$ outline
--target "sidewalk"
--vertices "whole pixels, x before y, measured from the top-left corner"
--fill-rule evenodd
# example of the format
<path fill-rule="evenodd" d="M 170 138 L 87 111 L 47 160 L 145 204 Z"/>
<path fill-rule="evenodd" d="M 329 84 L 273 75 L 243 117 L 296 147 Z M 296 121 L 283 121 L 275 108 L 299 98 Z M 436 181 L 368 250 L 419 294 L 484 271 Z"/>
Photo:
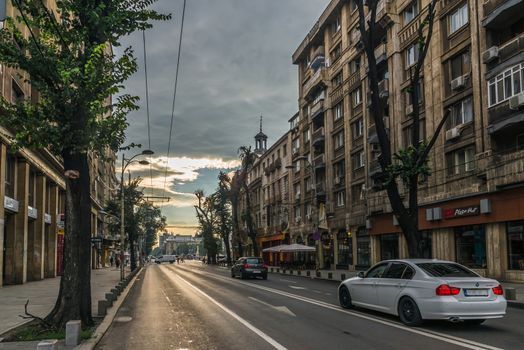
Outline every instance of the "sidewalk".
<path fill-rule="evenodd" d="M 58 293 L 60 281 L 60 277 L 56 277 L 39 281 L 24 283 L 26 284 L 5 286 L 0 289 L 0 335 L 30 320 L 23 320 L 19 315 L 24 315 L 24 305 L 29 298 L 28 309 L 30 313 L 40 316 L 44 316 L 51 311 L 56 301 Z M 108 293 L 117 284 L 120 279 L 120 270 L 114 267 L 94 270 L 91 271 L 92 311 L 96 317 L 98 301 L 105 299 L 105 293 Z"/>
<path fill-rule="evenodd" d="M 274 266 L 269 266 L 269 273 L 277 273 L 287 275 L 293 275 L 302 277 L 336 281 L 339 282 L 348 278 L 355 277 L 357 273 L 356 271 L 340 270 L 321 270 L 317 271 L 313 270 L 294 270 L 284 269 Z M 508 300 L 508 306 L 520 308 L 524 308 L 524 283 L 518 283 L 502 282 L 503 289 L 510 288 L 514 288 L 516 291 L 516 300 Z"/>

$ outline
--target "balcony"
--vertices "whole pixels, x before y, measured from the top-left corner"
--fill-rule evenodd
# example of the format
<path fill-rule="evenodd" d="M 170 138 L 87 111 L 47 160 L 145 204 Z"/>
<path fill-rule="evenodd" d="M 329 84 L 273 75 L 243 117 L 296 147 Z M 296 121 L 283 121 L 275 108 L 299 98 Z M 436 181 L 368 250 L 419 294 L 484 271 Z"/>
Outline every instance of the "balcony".
<path fill-rule="evenodd" d="M 509 41 L 500 46 L 499 47 L 499 56 L 498 61 L 501 62 L 507 61 L 510 58 L 520 53 L 524 52 L 524 33 L 521 33 L 520 35 Z"/>
<path fill-rule="evenodd" d="M 315 169 L 316 170 L 325 169 L 326 165 L 325 158 L 325 154 L 321 154 L 315 158 L 313 162 L 313 165 Z"/>
<path fill-rule="evenodd" d="M 315 51 L 313 57 L 314 57 L 310 64 L 310 67 L 313 71 L 317 71 L 320 67 L 321 68 L 325 66 L 325 61 L 324 48 L 323 46 L 319 46 Z"/>
<path fill-rule="evenodd" d="M 381 80 L 378 85 L 379 91 L 379 97 L 381 98 L 385 98 L 389 97 L 389 80 L 390 79 L 386 78 L 382 80 Z"/>
<path fill-rule="evenodd" d="M 488 169 L 487 176 L 488 182 L 493 182 L 492 185 L 497 186 L 505 186 L 517 183 L 522 183 L 524 180 L 524 149 L 503 154 L 496 154 L 491 157 L 491 163 L 486 168 Z"/>
<path fill-rule="evenodd" d="M 313 143 L 313 146 L 319 146 L 323 144 L 325 140 L 325 131 L 324 127 L 321 127 L 315 131 L 314 132 L 312 136 Z"/>
<path fill-rule="evenodd" d="M 378 65 L 384 62 L 387 62 L 387 44 L 383 42 L 376 47 L 374 51 L 374 55 L 376 60 L 376 64 Z"/>
<path fill-rule="evenodd" d="M 322 115 L 323 115 L 324 109 L 324 100 L 322 97 L 319 101 L 314 104 L 311 108 L 310 116 L 312 121 L 316 118 Z"/>
<path fill-rule="evenodd" d="M 512 22 L 515 18 L 516 14 L 520 14 L 524 13 L 524 0 L 488 0 L 483 3 L 484 13 L 486 16 L 482 21 L 483 26 L 492 29 L 494 29 L 506 27 L 508 22 Z"/>
<path fill-rule="evenodd" d="M 388 13 L 392 10 L 390 8 L 391 6 L 392 0 L 380 0 L 377 5 L 376 12 L 376 23 L 385 30 L 389 25 L 393 23 L 392 19 L 391 18 Z M 366 28 L 367 28 L 367 24 L 370 19 L 371 15 L 371 12 L 369 12 L 365 20 L 366 24 Z"/>
<path fill-rule="evenodd" d="M 321 181 L 323 182 L 317 182 L 316 185 L 316 193 L 317 199 L 321 200 L 325 199 L 326 195 L 326 186 L 325 181 Z"/>
<path fill-rule="evenodd" d="M 306 96 L 310 95 L 310 92 L 312 92 L 313 88 L 319 85 L 320 84 L 326 85 L 326 83 L 324 83 L 328 80 L 327 73 L 327 69 L 323 67 L 321 67 L 313 73 L 311 77 L 303 86 L 303 95 Z"/>

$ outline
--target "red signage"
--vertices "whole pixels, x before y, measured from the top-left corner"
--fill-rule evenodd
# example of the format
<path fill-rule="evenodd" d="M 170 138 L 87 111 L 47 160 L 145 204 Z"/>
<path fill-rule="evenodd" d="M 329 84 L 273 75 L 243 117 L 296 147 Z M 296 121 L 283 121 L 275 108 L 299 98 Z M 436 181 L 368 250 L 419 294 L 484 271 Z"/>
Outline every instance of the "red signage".
<path fill-rule="evenodd" d="M 462 217 L 479 215 L 480 213 L 480 207 L 478 206 L 471 206 L 467 207 L 457 208 L 448 209 L 444 210 L 444 218 L 447 219 L 458 218 Z"/>

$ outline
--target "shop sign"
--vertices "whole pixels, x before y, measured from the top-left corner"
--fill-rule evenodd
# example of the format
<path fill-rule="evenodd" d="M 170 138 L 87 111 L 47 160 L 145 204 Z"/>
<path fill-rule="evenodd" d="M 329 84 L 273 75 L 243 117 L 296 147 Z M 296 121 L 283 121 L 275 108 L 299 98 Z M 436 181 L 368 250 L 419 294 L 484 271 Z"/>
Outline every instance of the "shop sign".
<path fill-rule="evenodd" d="M 480 207 L 478 206 L 468 206 L 470 207 L 455 208 L 449 209 L 445 209 L 444 214 L 444 218 L 447 219 L 457 218 L 469 216 L 475 216 L 480 214 Z"/>
<path fill-rule="evenodd" d="M 52 222 L 52 218 L 50 214 L 46 213 L 44 213 L 44 222 L 47 224 L 51 224 Z"/>
<path fill-rule="evenodd" d="M 16 200 L 7 196 L 4 196 L 4 208 L 13 212 L 18 212 L 19 210 L 19 202 Z"/>
<path fill-rule="evenodd" d="M 29 206 L 28 207 L 28 217 L 36 220 L 38 217 L 38 210 L 36 208 Z"/>

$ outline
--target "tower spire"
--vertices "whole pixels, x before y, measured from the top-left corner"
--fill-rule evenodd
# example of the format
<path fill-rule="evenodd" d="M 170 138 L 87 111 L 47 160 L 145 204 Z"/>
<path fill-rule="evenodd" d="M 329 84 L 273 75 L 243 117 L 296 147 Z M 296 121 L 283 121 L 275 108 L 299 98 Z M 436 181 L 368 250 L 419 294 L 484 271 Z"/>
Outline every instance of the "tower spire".
<path fill-rule="evenodd" d="M 262 134 L 262 127 L 263 117 L 261 114 L 260 119 L 260 131 Z"/>
<path fill-rule="evenodd" d="M 255 148 L 254 152 L 259 155 L 263 154 L 266 151 L 267 147 L 267 137 L 263 132 L 263 118 L 261 114 L 260 119 L 260 129 L 259 133 L 255 136 Z"/>

